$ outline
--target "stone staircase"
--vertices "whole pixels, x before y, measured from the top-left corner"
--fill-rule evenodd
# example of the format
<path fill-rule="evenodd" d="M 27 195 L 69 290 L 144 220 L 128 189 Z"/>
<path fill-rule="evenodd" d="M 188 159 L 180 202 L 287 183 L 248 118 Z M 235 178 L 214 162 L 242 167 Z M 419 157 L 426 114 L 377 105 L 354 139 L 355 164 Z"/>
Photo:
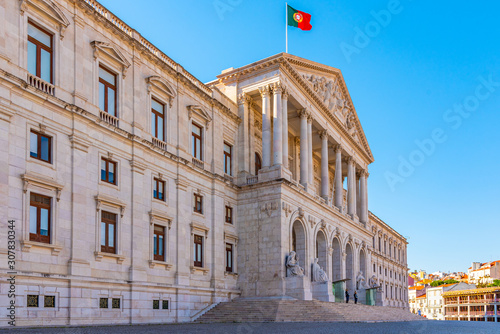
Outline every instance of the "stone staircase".
<path fill-rule="evenodd" d="M 200 323 L 229 322 L 345 322 L 380 322 L 426 320 L 422 317 L 405 310 L 390 307 L 376 306 L 370 306 L 358 304 L 332 303 L 313 300 L 311 301 L 279 299 L 249 299 L 239 298 L 229 302 L 225 302 L 221 303 L 198 318 L 195 322 Z"/>

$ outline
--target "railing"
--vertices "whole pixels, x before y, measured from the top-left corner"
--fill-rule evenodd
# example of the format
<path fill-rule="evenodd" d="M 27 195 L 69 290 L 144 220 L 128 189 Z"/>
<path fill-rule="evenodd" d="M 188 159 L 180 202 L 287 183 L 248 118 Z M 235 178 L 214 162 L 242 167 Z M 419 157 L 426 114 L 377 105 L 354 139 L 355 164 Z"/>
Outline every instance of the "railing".
<path fill-rule="evenodd" d="M 210 96 L 212 96 L 212 90 L 209 88 L 183 68 L 175 63 L 171 58 L 166 55 L 153 45 L 144 38 L 139 34 L 139 43 L 142 45 L 166 64 L 175 70 L 180 70 L 185 77 L 193 84 L 204 92 Z M 133 29 L 126 24 L 94 0 L 82 0 L 90 6 L 99 14 L 105 18 L 115 26 L 119 29 L 124 32 L 128 35 L 132 37 L 133 35 Z"/>
<path fill-rule="evenodd" d="M 495 311 L 486 311 L 486 315 L 490 316 L 494 316 L 495 315 Z"/>
<path fill-rule="evenodd" d="M 168 64 L 171 68 L 176 69 L 176 63 L 153 45 L 144 38 L 141 35 L 140 39 L 140 43 L 147 49 L 156 56 L 160 58 L 164 63 Z"/>
<path fill-rule="evenodd" d="M 469 314 L 472 315 L 484 315 L 485 313 L 485 311 L 483 310 L 479 311 L 470 311 Z"/>
<path fill-rule="evenodd" d="M 40 78 L 29 73 L 28 72 L 27 78 L 28 84 L 39 90 L 43 91 L 43 92 L 53 96 L 55 88 L 52 84 L 45 81 Z"/>
<path fill-rule="evenodd" d="M 192 160 L 193 165 L 199 168 L 204 169 L 204 162 L 193 157 Z"/>
<path fill-rule="evenodd" d="M 119 125 L 119 119 L 116 117 L 104 111 L 100 110 L 100 118 L 105 122 L 116 127 L 120 126 Z"/>
<path fill-rule="evenodd" d="M 447 311 L 445 315 L 448 316 L 454 316 L 458 315 L 458 312 L 454 311 L 456 312 L 449 312 Z"/>
<path fill-rule="evenodd" d="M 95 1 L 91 0 L 82 0 L 89 5 L 98 13 L 104 17 L 115 26 L 119 29 L 127 34 L 127 35 L 132 36 L 132 29 L 126 24 Z"/>
<path fill-rule="evenodd" d="M 154 146 L 158 147 L 163 150 L 166 151 L 167 149 L 167 143 L 155 137 L 152 137 L 152 141 L 154 145 Z"/>
<path fill-rule="evenodd" d="M 258 176 L 247 176 L 247 184 L 254 184 L 258 183 Z"/>
<path fill-rule="evenodd" d="M 458 304 L 458 301 L 456 300 L 447 300 L 446 299 L 445 304 Z"/>

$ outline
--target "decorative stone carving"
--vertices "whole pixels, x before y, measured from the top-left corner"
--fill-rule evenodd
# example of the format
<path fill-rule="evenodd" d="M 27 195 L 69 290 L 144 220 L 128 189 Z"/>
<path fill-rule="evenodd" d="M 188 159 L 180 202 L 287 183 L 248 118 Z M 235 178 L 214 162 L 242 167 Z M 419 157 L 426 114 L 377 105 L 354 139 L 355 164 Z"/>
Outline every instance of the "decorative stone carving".
<path fill-rule="evenodd" d="M 365 279 L 362 271 L 359 271 L 357 276 L 356 279 L 356 288 L 357 290 L 361 289 L 365 289 L 366 287 Z"/>
<path fill-rule="evenodd" d="M 326 282 L 328 281 L 328 277 L 326 273 L 320 266 L 318 263 L 318 258 L 315 258 L 313 263 L 312 266 L 312 281 L 315 282 Z"/>
<path fill-rule="evenodd" d="M 377 287 L 378 285 L 378 281 L 376 275 L 372 275 L 372 277 L 370 278 L 368 283 L 369 287 L 374 288 L 372 287 Z"/>
<path fill-rule="evenodd" d="M 300 277 L 304 276 L 304 270 L 303 268 L 299 266 L 299 261 L 298 256 L 297 256 L 295 251 L 291 251 L 287 258 L 286 263 L 287 273 L 287 277 L 293 277 L 295 276 Z"/>
<path fill-rule="evenodd" d="M 342 110 L 346 104 L 339 87 L 337 80 L 328 79 L 324 77 L 320 77 L 315 75 L 310 75 L 304 74 L 303 77 L 311 83 L 313 87 L 313 89 L 320 98 L 327 108 L 332 111 Z"/>

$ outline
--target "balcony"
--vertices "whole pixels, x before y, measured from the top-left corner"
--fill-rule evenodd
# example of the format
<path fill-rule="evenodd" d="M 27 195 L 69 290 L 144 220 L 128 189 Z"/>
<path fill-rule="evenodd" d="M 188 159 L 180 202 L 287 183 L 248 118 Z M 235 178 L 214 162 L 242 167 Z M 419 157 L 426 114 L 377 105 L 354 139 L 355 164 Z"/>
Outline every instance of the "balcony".
<path fill-rule="evenodd" d="M 193 157 L 192 160 L 193 165 L 199 168 L 204 169 L 204 162 L 200 160 Z"/>
<path fill-rule="evenodd" d="M 152 137 L 152 141 L 153 145 L 159 148 L 164 151 L 167 151 L 167 143 L 155 137 Z"/>
<path fill-rule="evenodd" d="M 45 81 L 40 78 L 29 73 L 28 73 L 27 77 L 27 81 L 29 85 L 47 94 L 54 96 L 55 87 L 52 84 Z"/>
<path fill-rule="evenodd" d="M 248 185 L 253 184 L 259 183 L 258 182 L 258 176 L 248 176 L 247 179 L 247 183 Z"/>
<path fill-rule="evenodd" d="M 100 118 L 105 122 L 116 127 L 120 126 L 119 125 L 119 119 L 116 117 L 104 111 L 100 110 Z"/>

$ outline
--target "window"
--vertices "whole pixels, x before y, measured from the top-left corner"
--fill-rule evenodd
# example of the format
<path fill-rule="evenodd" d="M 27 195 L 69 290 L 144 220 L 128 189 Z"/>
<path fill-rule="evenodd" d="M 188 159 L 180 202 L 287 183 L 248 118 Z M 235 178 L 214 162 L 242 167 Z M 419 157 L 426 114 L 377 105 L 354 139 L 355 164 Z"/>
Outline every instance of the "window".
<path fill-rule="evenodd" d="M 203 196 L 202 196 L 198 194 L 194 194 L 194 212 L 201 214 L 203 214 Z"/>
<path fill-rule="evenodd" d="M 30 137 L 30 157 L 41 160 L 46 162 L 51 163 L 51 137 L 31 130 Z"/>
<path fill-rule="evenodd" d="M 121 299 L 119 298 L 112 298 L 112 309 L 120 309 L 120 303 Z"/>
<path fill-rule="evenodd" d="M 101 252 L 112 253 L 116 253 L 116 223 L 117 215 L 115 214 L 103 211 L 101 213 Z"/>
<path fill-rule="evenodd" d="M 54 308 L 55 306 L 55 296 L 44 296 L 44 307 L 50 308 Z"/>
<path fill-rule="evenodd" d="M 116 75 L 110 72 L 101 66 L 99 66 L 99 108 L 102 110 L 115 117 L 117 117 L 116 108 L 117 95 L 116 92 Z"/>
<path fill-rule="evenodd" d="M 225 222 L 231 224 L 233 223 L 233 218 L 232 220 L 233 215 L 233 211 L 232 207 L 228 206 L 225 206 Z"/>
<path fill-rule="evenodd" d="M 193 123 L 192 126 L 192 151 L 193 157 L 199 160 L 203 160 L 202 135 L 202 128 L 199 126 Z"/>
<path fill-rule="evenodd" d="M 153 309 L 159 309 L 160 301 L 161 300 L 153 300 Z"/>
<path fill-rule="evenodd" d="M 164 105 L 153 98 L 151 101 L 151 122 L 152 128 L 151 126 L 152 135 L 156 138 L 162 141 L 165 141 L 164 128 L 165 117 L 164 112 Z"/>
<path fill-rule="evenodd" d="M 373 271 L 375 274 L 376 270 L 376 266 L 377 265 L 373 264 Z"/>
<path fill-rule="evenodd" d="M 53 58 L 52 35 L 43 29 L 30 22 L 28 24 L 28 72 L 35 76 L 36 76 L 47 82 L 53 83 L 53 73 L 52 68 Z"/>
<path fill-rule="evenodd" d="M 154 225 L 154 241 L 153 239 L 154 247 L 153 253 L 154 255 L 154 260 L 159 261 L 165 261 L 165 252 L 164 248 L 165 244 L 165 230 L 164 226 Z"/>
<path fill-rule="evenodd" d="M 169 309 L 169 301 L 167 300 L 163 300 L 162 303 L 162 309 Z"/>
<path fill-rule="evenodd" d="M 106 308 L 107 310 L 108 306 L 108 298 L 100 298 L 99 301 L 99 308 Z"/>
<path fill-rule="evenodd" d="M 232 273 L 233 271 L 233 245 L 229 243 L 226 243 L 226 272 L 228 272 Z"/>
<path fill-rule="evenodd" d="M 385 276 L 387 276 L 387 268 L 385 268 Z"/>
<path fill-rule="evenodd" d="M 228 175 L 232 175 L 232 146 L 224 142 L 224 173 Z"/>
<path fill-rule="evenodd" d="M 27 295 L 27 307 L 38 307 L 39 305 L 39 296 L 37 295 Z"/>
<path fill-rule="evenodd" d="M 50 243 L 50 237 L 51 203 L 51 198 L 41 195 L 33 193 L 30 193 L 30 240 L 33 241 L 46 243 Z"/>
<path fill-rule="evenodd" d="M 262 168 L 262 162 L 259 154 L 257 153 L 255 153 L 255 175 L 257 175 L 259 170 Z"/>
<path fill-rule="evenodd" d="M 165 181 L 163 181 L 157 178 L 154 178 L 153 183 L 154 184 L 153 191 L 153 197 L 156 199 L 160 200 L 165 201 L 164 191 L 165 189 Z"/>
<path fill-rule="evenodd" d="M 116 162 L 114 162 L 106 158 L 101 158 L 101 180 L 116 185 L 117 180 L 116 179 Z"/>
<path fill-rule="evenodd" d="M 198 235 L 194 235 L 194 266 L 199 267 L 203 267 L 203 237 Z"/>
<path fill-rule="evenodd" d="M 381 237 L 379 237 L 378 241 L 379 239 L 379 246 L 378 249 L 379 247 L 379 252 L 381 252 Z"/>

